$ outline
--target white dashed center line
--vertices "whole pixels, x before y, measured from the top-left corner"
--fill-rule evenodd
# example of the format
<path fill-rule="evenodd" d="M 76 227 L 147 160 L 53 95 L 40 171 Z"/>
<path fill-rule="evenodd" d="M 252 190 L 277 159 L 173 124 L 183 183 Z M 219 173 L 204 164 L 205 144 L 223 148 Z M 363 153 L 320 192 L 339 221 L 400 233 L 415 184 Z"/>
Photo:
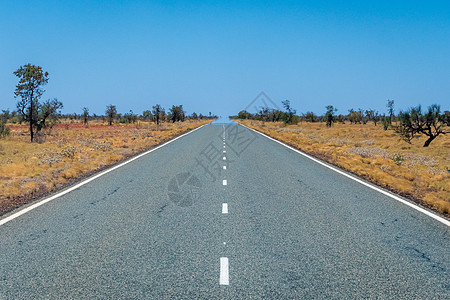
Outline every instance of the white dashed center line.
<path fill-rule="evenodd" d="M 221 257 L 220 260 L 220 285 L 229 285 L 229 262 L 227 257 Z M 222 203 L 222 214 L 228 214 L 228 204 L 226 203 Z M 225 126 L 223 126 L 224 131 L 223 140 L 223 148 L 225 149 L 226 148 L 225 135 Z M 223 186 L 227 186 L 227 181 L 225 178 L 223 181 Z M 226 166 L 223 166 L 223 170 L 227 170 Z M 225 161 L 227 157 L 223 156 L 223 160 Z M 226 151 L 227 150 L 223 150 L 223 153 L 226 153 Z M 226 242 L 223 242 L 224 245 L 226 245 Z"/>
<path fill-rule="evenodd" d="M 227 203 L 223 203 L 222 206 L 222 214 L 228 214 L 228 205 Z"/>
<path fill-rule="evenodd" d="M 220 260 L 220 285 L 229 285 L 229 262 L 227 257 L 221 257 Z"/>

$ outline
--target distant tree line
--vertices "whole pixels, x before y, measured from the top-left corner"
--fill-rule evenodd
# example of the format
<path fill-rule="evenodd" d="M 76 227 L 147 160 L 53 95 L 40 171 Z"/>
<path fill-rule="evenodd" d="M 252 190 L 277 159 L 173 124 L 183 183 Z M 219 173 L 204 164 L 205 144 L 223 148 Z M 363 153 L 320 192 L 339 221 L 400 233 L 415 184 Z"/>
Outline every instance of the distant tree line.
<path fill-rule="evenodd" d="M 240 111 L 236 116 L 230 116 L 230 118 L 237 119 L 242 119 L 257 120 L 265 122 L 283 122 L 287 125 L 302 122 L 324 122 L 327 127 L 331 127 L 335 123 L 366 124 L 371 121 L 376 126 L 380 121 L 384 130 L 391 129 L 398 133 L 402 139 L 410 143 L 412 139 L 420 135 L 424 135 L 428 137 L 423 146 L 427 148 L 437 136 L 449 133 L 450 121 L 450 111 L 441 112 L 439 105 L 433 104 L 426 111 L 422 111 L 421 106 L 410 108 L 395 115 L 394 100 L 388 100 L 386 105 L 387 113 L 380 114 L 378 111 L 371 109 L 350 109 L 347 114 L 336 114 L 338 109 L 331 105 L 326 105 L 324 115 L 317 115 L 310 111 L 300 115 L 296 115 L 296 110 L 291 107 L 289 100 L 281 101 L 285 110 L 272 109 L 268 107 L 261 107 L 257 113 L 251 113 L 244 110 Z"/>
<path fill-rule="evenodd" d="M 289 100 L 281 101 L 284 108 L 284 112 L 278 109 L 274 109 L 267 107 L 261 107 L 259 111 L 253 114 L 244 110 L 240 111 L 237 116 L 230 116 L 231 119 L 244 119 L 257 120 L 266 122 L 278 122 L 282 121 L 286 124 L 297 124 L 301 121 L 300 116 L 296 115 L 296 111 L 291 105 Z"/>
<path fill-rule="evenodd" d="M 135 114 L 132 110 L 123 114 L 117 112 L 116 106 L 111 104 L 106 107 L 104 115 L 90 114 L 89 108 L 83 107 L 79 114 L 75 113 L 71 114 L 62 114 L 63 103 L 57 99 L 49 99 L 41 102 L 41 97 L 45 91 L 42 87 L 48 83 L 48 72 L 44 72 L 41 67 L 30 64 L 26 64 L 18 68 L 13 74 L 18 77 L 19 81 L 14 92 L 15 98 L 19 100 L 16 104 L 16 110 L 2 109 L 0 115 L 0 137 L 4 137 L 10 134 L 7 123 L 18 124 L 27 124 L 29 127 L 30 139 L 32 143 L 43 129 L 48 129 L 55 125 L 61 118 L 70 120 L 74 122 L 79 121 L 88 126 L 89 122 L 94 120 L 106 122 L 110 125 L 114 123 L 120 123 L 133 124 L 139 121 L 154 122 L 158 125 L 163 122 L 181 122 L 189 119 L 196 120 L 214 119 L 218 118 L 209 111 L 209 115 L 198 114 L 194 112 L 189 116 L 183 109 L 183 105 L 174 105 L 166 111 L 160 104 L 153 105 L 150 110 L 146 110 L 141 114 Z"/>
<path fill-rule="evenodd" d="M 291 105 L 289 100 L 282 101 L 284 109 L 283 111 L 276 109 L 272 109 L 268 107 L 261 107 L 257 113 L 251 113 L 244 110 L 240 111 L 236 116 L 229 116 L 233 119 L 244 119 L 257 120 L 267 122 L 277 122 L 281 121 L 287 124 L 297 124 L 300 122 L 325 122 L 326 126 L 331 127 L 333 123 L 338 122 L 342 123 L 349 122 L 352 124 L 365 124 L 372 120 L 375 125 L 385 116 L 381 116 L 377 111 L 371 109 L 367 110 L 359 109 L 358 110 L 350 109 L 348 113 L 344 115 L 342 114 L 336 115 L 337 109 L 331 105 L 326 106 L 326 112 L 322 115 L 317 115 L 313 112 L 310 111 L 302 114 L 297 115 L 295 110 Z"/>
<path fill-rule="evenodd" d="M 74 113 L 70 114 L 61 114 L 61 118 L 73 121 L 74 122 L 81 122 L 87 126 L 90 121 L 100 121 L 105 122 L 109 125 L 118 124 L 134 124 L 138 121 L 150 122 L 154 122 L 158 125 L 164 122 L 176 122 L 188 120 L 198 120 L 217 119 L 217 115 L 208 115 L 198 114 L 195 112 L 189 115 L 183 109 L 183 105 L 174 105 L 167 111 L 159 104 L 154 105 L 151 110 L 146 110 L 139 114 L 134 113 L 132 110 L 124 114 L 118 113 L 116 105 L 111 104 L 106 106 L 104 115 L 90 114 L 88 108 L 84 107 L 81 114 Z"/>

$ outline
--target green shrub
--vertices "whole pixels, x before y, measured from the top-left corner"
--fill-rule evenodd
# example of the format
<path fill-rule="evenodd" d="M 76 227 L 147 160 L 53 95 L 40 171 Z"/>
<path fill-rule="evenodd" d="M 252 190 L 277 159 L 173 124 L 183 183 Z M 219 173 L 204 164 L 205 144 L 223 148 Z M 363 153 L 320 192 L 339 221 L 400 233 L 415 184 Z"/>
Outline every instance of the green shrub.
<path fill-rule="evenodd" d="M 6 125 L 6 117 L 5 119 L 2 115 L 0 118 L 0 137 L 4 137 L 9 135 L 10 134 L 10 130 Z"/>

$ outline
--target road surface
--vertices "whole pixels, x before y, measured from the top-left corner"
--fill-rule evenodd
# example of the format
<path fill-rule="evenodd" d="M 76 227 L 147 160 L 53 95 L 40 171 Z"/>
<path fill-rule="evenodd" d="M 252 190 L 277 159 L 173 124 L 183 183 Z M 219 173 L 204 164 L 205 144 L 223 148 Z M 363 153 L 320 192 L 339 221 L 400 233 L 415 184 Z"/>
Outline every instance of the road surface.
<path fill-rule="evenodd" d="M 0 299 L 62 298 L 67 299 L 95 298 L 210 299 L 326 299 L 335 298 L 450 299 L 450 234 L 449 226 L 309 159 L 240 125 L 219 123 L 204 126 L 160 148 L 91 181 L 0 226 Z"/>

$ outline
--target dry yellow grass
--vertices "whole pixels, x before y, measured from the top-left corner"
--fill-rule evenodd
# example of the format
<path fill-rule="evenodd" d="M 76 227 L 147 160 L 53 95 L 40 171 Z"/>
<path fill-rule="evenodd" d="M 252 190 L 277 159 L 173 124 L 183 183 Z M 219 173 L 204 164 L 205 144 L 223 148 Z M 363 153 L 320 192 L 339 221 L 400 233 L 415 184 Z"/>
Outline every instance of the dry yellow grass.
<path fill-rule="evenodd" d="M 135 154 L 141 152 L 177 135 L 200 126 L 211 121 L 187 121 L 176 123 L 164 123 L 158 126 L 153 123 L 141 122 L 131 125 L 120 125 L 108 126 L 101 123 L 90 123 L 88 127 L 78 123 L 66 123 L 60 124 L 39 138 L 39 143 L 30 143 L 26 126 L 11 126 L 11 135 L 0 140 L 0 213 L 7 211 L 24 203 L 35 197 L 59 188 L 76 179 Z"/>
<path fill-rule="evenodd" d="M 304 123 L 286 126 L 282 123 L 277 123 L 242 120 L 238 122 L 257 130 L 297 148 L 363 177 L 381 186 L 392 190 L 405 196 L 427 205 L 433 209 L 448 216 L 450 212 L 450 136 L 441 135 L 427 148 L 422 147 L 426 137 L 412 140 L 411 145 L 400 139 L 392 130 L 384 131 L 381 125 L 375 126 L 371 123 L 356 125 L 335 123 L 331 128 L 327 128 L 324 123 Z"/>

